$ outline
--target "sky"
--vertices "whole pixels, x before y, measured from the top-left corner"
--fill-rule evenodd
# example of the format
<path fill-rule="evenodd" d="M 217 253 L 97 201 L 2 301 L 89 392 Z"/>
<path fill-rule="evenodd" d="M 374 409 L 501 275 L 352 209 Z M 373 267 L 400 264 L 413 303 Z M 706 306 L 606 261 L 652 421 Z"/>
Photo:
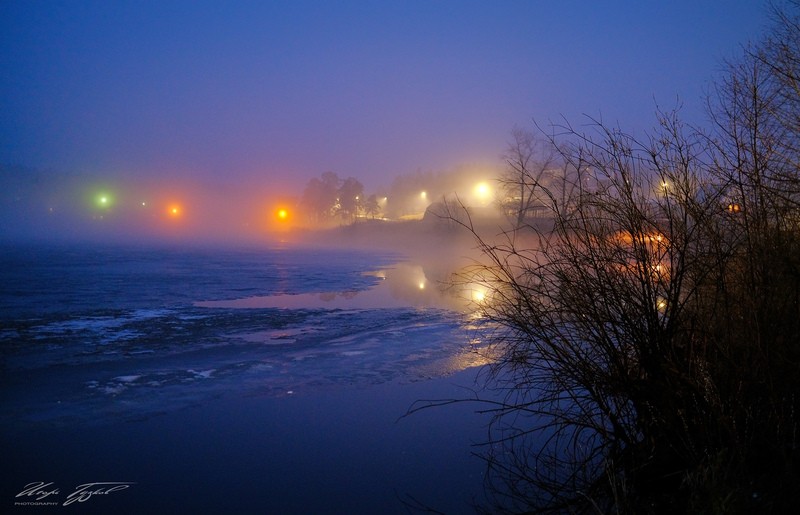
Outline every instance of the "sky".
<path fill-rule="evenodd" d="M 146 178 L 171 177 L 230 182 L 263 181 L 294 191 L 325 171 L 358 178 L 371 191 L 390 183 L 394 176 L 420 170 L 446 170 L 466 164 L 497 163 L 513 127 L 566 120 L 581 125 L 589 114 L 639 134 L 653 125 L 656 104 L 670 108 L 680 103 L 687 120 L 702 120 L 702 97 L 725 59 L 735 56 L 747 41 L 757 38 L 768 22 L 765 4 L 754 0 L 601 1 L 282 1 L 74 1 L 2 0 L 0 10 L 0 163 L 44 170 Z"/>

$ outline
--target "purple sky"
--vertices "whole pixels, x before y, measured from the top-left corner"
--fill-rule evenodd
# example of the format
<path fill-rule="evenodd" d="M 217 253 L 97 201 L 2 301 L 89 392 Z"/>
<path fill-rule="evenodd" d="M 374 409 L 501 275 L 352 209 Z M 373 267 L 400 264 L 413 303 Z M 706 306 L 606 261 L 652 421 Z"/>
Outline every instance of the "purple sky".
<path fill-rule="evenodd" d="M 702 121 L 702 96 L 726 57 L 735 56 L 744 42 L 757 38 L 767 24 L 766 5 L 756 0 L 644 2 L 640 1 L 375 1 L 371 2 L 163 1 L 68 1 L 3 0 L 0 11 L 0 163 L 93 174 L 242 181 L 268 178 L 300 190 L 308 179 L 328 170 L 360 179 L 369 191 L 390 183 L 392 177 L 419 169 L 439 171 L 470 163 L 497 163 L 513 126 L 559 119 L 561 115 L 580 125 L 588 113 L 638 133 L 652 127 L 655 102 L 672 108 L 680 97 L 687 120 Z"/>

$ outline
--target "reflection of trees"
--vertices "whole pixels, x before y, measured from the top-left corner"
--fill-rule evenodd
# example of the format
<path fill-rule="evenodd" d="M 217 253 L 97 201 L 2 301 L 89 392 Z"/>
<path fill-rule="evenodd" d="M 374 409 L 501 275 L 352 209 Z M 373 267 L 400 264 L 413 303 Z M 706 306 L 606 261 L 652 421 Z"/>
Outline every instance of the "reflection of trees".
<path fill-rule="evenodd" d="M 561 159 L 577 170 L 591 169 L 598 181 L 591 190 L 576 180 L 566 203 L 550 195 L 551 231 L 526 223 L 496 238 L 481 237 L 465 214 L 463 225 L 475 234 L 485 261 L 463 273 L 464 282 L 484 284 L 488 293 L 478 305 L 485 319 L 502 328 L 492 335 L 495 360 L 486 385 L 497 394 L 483 401 L 493 419 L 485 454 L 495 511 L 528 512 L 536 511 L 661 513 L 790 511 L 797 506 L 793 490 L 800 485 L 799 411 L 800 407 L 800 167 L 797 153 L 799 88 L 795 88 L 794 71 L 773 55 L 795 49 L 800 36 L 800 17 L 780 18 L 781 27 L 767 44 L 733 65 L 711 103 L 715 129 L 712 137 L 684 128 L 675 113 L 662 113 L 658 130 L 645 142 L 598 123 L 589 135 L 566 128 L 558 146 Z M 740 209 L 728 210 L 733 196 Z M 789 62 L 800 61 L 797 51 Z"/>

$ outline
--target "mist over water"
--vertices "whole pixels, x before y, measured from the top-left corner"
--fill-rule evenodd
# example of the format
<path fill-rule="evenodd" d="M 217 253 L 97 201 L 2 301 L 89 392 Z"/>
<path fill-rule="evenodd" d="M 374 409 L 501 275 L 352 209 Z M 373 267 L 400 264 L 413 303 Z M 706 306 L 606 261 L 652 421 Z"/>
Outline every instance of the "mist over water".
<path fill-rule="evenodd" d="M 343 199 L 329 197 L 337 192 L 328 192 L 324 200 L 306 198 L 314 177 L 304 186 L 288 186 L 265 177 L 224 178 L 156 177 L 118 174 L 102 175 L 39 170 L 16 166 L 0 165 L 0 241 L 21 242 L 26 241 L 92 243 L 207 245 L 214 244 L 227 246 L 297 244 L 345 247 L 352 244 L 363 246 L 374 245 L 417 248 L 421 246 L 404 223 L 433 217 L 428 213 L 446 198 L 484 209 L 492 204 L 493 193 L 488 186 L 497 173 L 492 165 L 461 166 L 445 173 L 419 172 L 398 176 L 388 185 L 373 191 L 352 190 L 348 194 L 359 207 L 346 210 Z M 362 187 L 356 178 L 338 178 L 344 196 L 347 180 Z M 346 237 L 325 235 L 326 231 L 339 229 L 348 232 Z M 383 222 L 364 238 L 356 234 Z M 412 230 L 422 237 L 429 227 L 419 227 Z"/>

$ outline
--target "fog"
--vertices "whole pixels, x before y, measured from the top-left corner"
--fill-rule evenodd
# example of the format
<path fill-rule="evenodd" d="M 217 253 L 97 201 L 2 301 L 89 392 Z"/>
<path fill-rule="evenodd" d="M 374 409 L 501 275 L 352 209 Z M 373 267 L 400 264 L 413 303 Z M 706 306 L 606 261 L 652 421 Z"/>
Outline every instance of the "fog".
<path fill-rule="evenodd" d="M 388 184 L 364 195 L 378 200 L 372 211 L 359 207 L 353 216 L 345 217 L 332 207 L 324 220 L 311 216 L 310 206 L 304 202 L 302 190 L 278 188 L 266 181 L 251 180 L 213 182 L 194 179 L 118 177 L 111 180 L 89 174 L 48 172 L 12 166 L 0 167 L 0 239 L 9 242 L 31 241 L 72 243 L 189 244 L 240 245 L 244 244 L 317 245 L 368 248 L 396 248 L 408 253 L 425 253 L 432 250 L 430 243 L 440 241 L 454 242 L 458 232 L 452 223 L 437 216 L 444 202 L 460 203 L 491 218 L 499 216 L 495 202 L 494 181 L 498 172 L 490 165 L 471 165 L 444 172 L 415 172 L 398 176 Z M 440 244 L 435 253 L 441 254 L 443 249 Z"/>
<path fill-rule="evenodd" d="M 259 187 L 262 195 L 246 195 L 247 189 L 224 184 L 203 183 L 173 179 L 116 179 L 112 181 L 89 175 L 49 173 L 6 166 L 0 175 L 0 215 L 2 220 L 0 234 L 6 240 L 139 242 L 188 241 L 221 241 L 254 238 L 260 232 L 267 232 L 266 213 L 259 213 L 280 201 L 280 195 Z"/>

